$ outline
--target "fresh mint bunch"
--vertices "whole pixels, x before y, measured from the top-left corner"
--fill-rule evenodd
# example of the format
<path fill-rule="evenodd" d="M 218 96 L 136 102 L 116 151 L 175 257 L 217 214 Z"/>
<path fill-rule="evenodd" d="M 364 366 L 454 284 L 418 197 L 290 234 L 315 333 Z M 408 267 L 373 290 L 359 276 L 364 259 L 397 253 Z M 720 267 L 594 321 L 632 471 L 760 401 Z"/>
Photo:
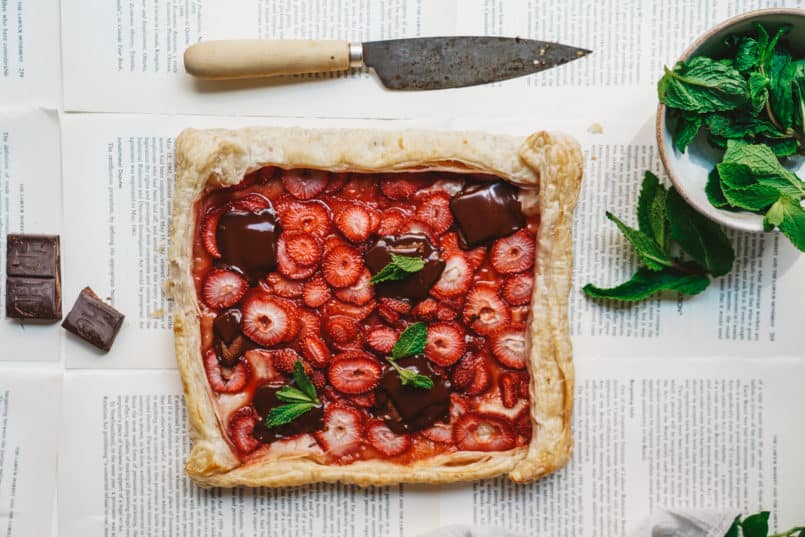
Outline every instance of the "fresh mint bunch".
<path fill-rule="evenodd" d="M 408 326 L 399 337 L 392 350 L 392 355 L 387 358 L 388 362 L 397 372 L 401 380 L 402 385 L 410 385 L 416 388 L 426 390 L 433 388 L 434 385 L 432 379 L 424 375 L 419 374 L 414 371 L 400 367 L 395 360 L 420 354 L 425 350 L 427 339 L 427 325 L 421 322 L 417 322 Z"/>
<path fill-rule="evenodd" d="M 764 215 L 764 227 L 768 232 L 777 226 L 798 249 L 805 252 L 805 211 L 801 206 L 805 191 L 799 178 L 780 164 L 780 160 L 797 154 L 805 156 L 805 59 L 795 59 L 785 46 L 784 37 L 790 30 L 790 26 L 781 27 L 772 37 L 762 25 L 754 23 L 754 34 L 729 36 L 725 58 L 718 59 L 698 56 L 677 64 L 673 70 L 667 69 L 657 85 L 659 100 L 668 107 L 668 123 L 675 148 L 683 153 L 700 131 L 704 131 L 710 144 L 725 151 L 723 159 L 711 173 L 706 190 L 710 202 L 716 207 L 733 210 L 744 210 Z"/>
<path fill-rule="evenodd" d="M 770 513 L 766 511 L 747 516 L 742 519 L 740 515 L 736 518 L 727 532 L 724 537 L 805 537 L 805 526 L 794 527 L 782 533 L 769 534 L 769 528 L 768 521 Z"/>
<path fill-rule="evenodd" d="M 613 221 L 631 244 L 643 264 L 629 280 L 613 288 L 601 288 L 588 283 L 582 290 L 590 297 L 632 301 L 642 300 L 659 291 L 670 290 L 693 296 L 704 290 L 711 283 L 708 274 L 716 277 L 725 275 L 731 270 L 734 260 L 734 252 L 729 240 L 720 227 L 692 209 L 674 189 L 667 190 L 653 173 L 646 170 L 637 206 L 638 230 L 629 226 L 607 211 L 607 218 Z M 675 256 L 671 246 L 673 241 L 691 260 Z"/>
<path fill-rule="evenodd" d="M 286 403 L 271 409 L 265 420 L 266 426 L 270 428 L 287 424 L 321 404 L 317 396 L 316 390 L 301 361 L 297 360 L 294 365 L 293 376 L 296 386 L 286 385 L 276 392 L 277 399 Z"/>

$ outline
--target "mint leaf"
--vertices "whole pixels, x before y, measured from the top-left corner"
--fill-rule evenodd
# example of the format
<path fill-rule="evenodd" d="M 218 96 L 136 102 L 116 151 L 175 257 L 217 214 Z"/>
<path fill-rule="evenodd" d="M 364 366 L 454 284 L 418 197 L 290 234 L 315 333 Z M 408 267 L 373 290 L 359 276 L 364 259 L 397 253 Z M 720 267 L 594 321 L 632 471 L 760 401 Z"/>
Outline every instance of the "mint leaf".
<path fill-rule="evenodd" d="M 684 153 L 688 145 L 694 140 L 702 125 L 702 116 L 695 113 L 678 110 L 673 108 L 668 108 L 668 124 L 672 137 L 673 145 L 679 152 Z"/>
<path fill-rule="evenodd" d="M 756 177 L 748 166 L 730 162 L 723 162 L 717 165 L 717 170 L 722 182 L 721 187 L 723 195 L 731 206 L 740 208 L 755 212 L 764 211 L 778 199 L 780 195 L 778 188 L 790 188 L 786 181 L 778 178 Z"/>
<path fill-rule="evenodd" d="M 769 78 L 764 74 L 757 71 L 751 73 L 748 80 L 750 95 L 750 101 L 753 114 L 758 115 L 764 108 L 768 99 L 768 88 L 770 84 Z"/>
<path fill-rule="evenodd" d="M 639 197 L 637 211 L 639 230 L 650 236 L 665 251 L 667 244 L 667 227 L 665 213 L 665 200 L 667 192 L 665 188 L 660 182 L 657 176 L 646 170 Z"/>
<path fill-rule="evenodd" d="M 294 365 L 293 373 L 293 377 L 299 389 L 306 394 L 311 402 L 318 404 L 319 402 L 317 396 L 315 387 L 310 378 L 305 371 L 304 367 L 301 360 L 297 360 Z"/>
<path fill-rule="evenodd" d="M 427 337 L 427 326 L 422 322 L 415 322 L 407 327 L 400 336 L 397 341 L 392 350 L 392 358 L 395 360 L 406 357 L 421 354 L 425 349 Z"/>
<path fill-rule="evenodd" d="M 760 144 L 745 144 L 738 141 L 730 140 L 721 163 L 733 163 L 742 164 L 750 168 L 752 174 L 758 177 L 758 182 L 781 189 L 795 196 L 805 194 L 805 184 L 793 173 L 783 167 L 773 152 L 768 146 Z"/>
<path fill-rule="evenodd" d="M 710 114 L 705 117 L 705 123 L 711 134 L 730 139 L 739 139 L 758 136 L 784 137 L 786 135 L 778 130 L 772 123 L 761 119 L 750 117 L 738 118 L 719 113 Z"/>
<path fill-rule="evenodd" d="M 765 511 L 747 517 L 740 523 L 742 531 L 743 537 L 767 537 L 769 530 L 768 521 L 770 513 Z"/>
<path fill-rule="evenodd" d="M 782 139 L 775 140 L 775 139 L 766 138 L 764 141 L 772 151 L 776 157 L 781 158 L 791 156 L 797 153 L 798 148 L 798 144 L 796 140 L 792 138 Z"/>
<path fill-rule="evenodd" d="M 791 127 L 793 118 L 793 107 L 792 86 L 796 70 L 796 66 L 792 64 L 790 55 L 782 52 L 775 52 L 770 61 L 768 74 L 770 83 L 769 103 L 770 107 L 770 117 L 772 113 L 777 124 L 786 129 Z"/>
<path fill-rule="evenodd" d="M 724 537 L 739 537 L 739 531 L 740 515 L 735 518 L 735 519 L 729 528 Z"/>
<path fill-rule="evenodd" d="M 711 204 L 717 208 L 729 208 L 729 203 L 725 197 L 721 185 L 721 180 L 717 168 L 713 168 L 708 176 L 708 180 L 705 189 L 706 194 Z"/>
<path fill-rule="evenodd" d="M 666 209 L 670 225 L 670 234 L 683 250 L 714 276 L 722 276 L 731 270 L 735 256 L 731 243 L 719 225 L 712 222 L 689 206 L 673 187 L 668 192 Z"/>
<path fill-rule="evenodd" d="M 799 201 L 783 195 L 779 200 L 772 205 L 764 217 L 764 227 L 768 230 L 775 226 L 779 227 L 780 231 L 801 251 L 805 251 L 805 209 L 802 208 Z"/>
<path fill-rule="evenodd" d="M 424 260 L 418 257 L 401 256 L 395 254 L 391 254 L 392 261 L 371 277 L 370 283 L 375 284 L 387 281 L 393 281 L 405 279 L 415 273 L 421 271 L 425 264 Z"/>
<path fill-rule="evenodd" d="M 723 188 L 723 193 L 729 204 L 733 207 L 739 208 L 754 212 L 762 212 L 769 208 L 780 197 L 780 193 L 775 189 L 758 184 L 742 188 Z"/>
<path fill-rule="evenodd" d="M 301 402 L 305 403 L 314 402 L 309 395 L 294 387 L 286 385 L 276 392 L 276 398 L 284 402 Z"/>
<path fill-rule="evenodd" d="M 434 387 L 433 381 L 428 377 L 417 373 L 406 368 L 402 368 L 390 358 L 387 360 L 398 373 L 400 377 L 402 386 L 409 385 L 415 388 L 428 390 Z"/>
<path fill-rule="evenodd" d="M 584 293 L 593 298 L 612 299 L 630 302 L 642 300 L 662 290 L 676 291 L 689 295 L 694 295 L 700 293 L 709 285 L 710 281 L 706 275 L 700 272 L 691 274 L 678 271 L 667 267 L 660 271 L 652 271 L 642 267 L 627 282 L 611 288 L 600 288 L 588 283 L 583 289 Z"/>
<path fill-rule="evenodd" d="M 748 84 L 741 74 L 734 68 L 709 58 L 698 56 L 686 63 L 681 61 L 671 70 L 665 67 L 665 74 L 658 83 L 658 97 L 661 102 L 672 108 L 700 113 L 733 110 L 747 102 L 750 97 Z"/>
<path fill-rule="evenodd" d="M 269 428 L 277 427 L 289 423 L 309 411 L 317 405 L 313 403 L 292 403 L 272 408 L 265 419 L 265 425 Z"/>
<path fill-rule="evenodd" d="M 749 37 L 744 37 L 738 44 L 735 60 L 736 67 L 740 72 L 745 73 L 758 66 L 760 58 L 760 48 L 756 39 Z"/>
<path fill-rule="evenodd" d="M 674 263 L 670 257 L 655 241 L 652 237 L 642 231 L 630 227 L 625 224 L 610 212 L 606 212 L 607 218 L 615 223 L 620 230 L 635 249 L 638 255 L 647 268 L 655 271 L 660 270 L 665 266 L 670 266 Z"/>

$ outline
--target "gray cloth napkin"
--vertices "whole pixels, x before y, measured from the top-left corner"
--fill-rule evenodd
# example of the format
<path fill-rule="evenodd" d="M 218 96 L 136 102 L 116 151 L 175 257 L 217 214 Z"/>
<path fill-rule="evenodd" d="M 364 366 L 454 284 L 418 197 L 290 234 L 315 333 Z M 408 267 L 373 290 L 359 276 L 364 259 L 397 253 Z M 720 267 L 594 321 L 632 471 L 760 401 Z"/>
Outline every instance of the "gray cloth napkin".
<path fill-rule="evenodd" d="M 735 510 L 698 510 L 671 509 L 657 511 L 643 522 L 631 533 L 630 537 L 723 537 L 739 512 Z M 465 525 L 450 525 L 420 535 L 419 537 L 525 537 L 524 534 L 513 532 L 504 528 L 486 527 L 477 527 Z M 541 535 L 532 537 L 551 537 Z"/>

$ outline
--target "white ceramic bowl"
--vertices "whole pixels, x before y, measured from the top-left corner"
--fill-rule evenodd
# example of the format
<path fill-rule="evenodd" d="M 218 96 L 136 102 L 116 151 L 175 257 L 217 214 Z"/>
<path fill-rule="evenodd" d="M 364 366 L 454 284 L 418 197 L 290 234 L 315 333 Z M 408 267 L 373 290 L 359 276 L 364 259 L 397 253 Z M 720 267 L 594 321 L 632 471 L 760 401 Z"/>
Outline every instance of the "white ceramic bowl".
<path fill-rule="evenodd" d="M 674 186 L 690 205 L 709 218 L 728 227 L 745 231 L 763 231 L 762 216 L 744 211 L 732 211 L 715 208 L 708 200 L 705 191 L 708 175 L 721 158 L 723 152 L 710 146 L 701 134 L 688 147 L 685 153 L 678 152 L 672 145 L 672 138 L 666 123 L 666 110 L 664 105 L 660 104 L 657 111 L 656 130 L 658 146 L 662 162 Z M 723 50 L 724 39 L 731 34 L 746 34 L 754 31 L 752 23 L 756 21 L 764 25 L 771 35 L 782 25 L 791 24 L 793 29 L 786 37 L 792 49 L 792 53 L 799 57 L 805 57 L 805 10 L 791 9 L 764 9 L 745 13 L 727 20 L 714 27 L 694 41 L 679 60 L 686 60 L 695 55 L 708 55 L 717 54 Z M 801 176 L 805 170 L 805 161 L 799 157 L 786 158 L 785 166 Z"/>

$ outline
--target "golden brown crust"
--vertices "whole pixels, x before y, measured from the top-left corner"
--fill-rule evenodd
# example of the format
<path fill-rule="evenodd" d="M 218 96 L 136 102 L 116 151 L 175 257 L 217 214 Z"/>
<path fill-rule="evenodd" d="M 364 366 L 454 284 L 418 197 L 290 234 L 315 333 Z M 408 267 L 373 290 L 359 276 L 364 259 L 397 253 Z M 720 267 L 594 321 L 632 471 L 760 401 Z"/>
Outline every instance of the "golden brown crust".
<path fill-rule="evenodd" d="M 190 421 L 193 446 L 185 468 L 190 476 L 202 486 L 289 486 L 321 481 L 339 481 L 366 486 L 405 482 L 438 483 L 479 479 L 507 473 L 517 482 L 531 481 L 566 464 L 572 451 L 570 425 L 573 397 L 573 368 L 567 316 L 567 297 L 571 282 L 572 256 L 572 216 L 582 176 L 582 155 L 576 142 L 563 134 L 538 132 L 525 139 L 480 133 L 428 131 L 318 130 L 271 128 L 234 130 L 185 130 L 176 141 L 176 185 L 174 198 L 168 293 L 175 302 L 175 347 Z M 375 460 L 361 461 L 347 465 L 326 465 L 318 462 L 315 453 L 303 449 L 277 450 L 241 464 L 223 433 L 201 361 L 198 311 L 191 272 L 195 218 L 194 203 L 206 187 L 237 184 L 245 174 L 269 164 L 287 168 L 316 168 L 330 171 L 391 172 L 430 170 L 492 174 L 530 190 L 524 198 L 524 211 L 540 211 L 535 282 L 528 334 L 531 410 L 535 433 L 529 445 L 504 452 L 460 452 L 443 454 L 407 465 Z"/>

